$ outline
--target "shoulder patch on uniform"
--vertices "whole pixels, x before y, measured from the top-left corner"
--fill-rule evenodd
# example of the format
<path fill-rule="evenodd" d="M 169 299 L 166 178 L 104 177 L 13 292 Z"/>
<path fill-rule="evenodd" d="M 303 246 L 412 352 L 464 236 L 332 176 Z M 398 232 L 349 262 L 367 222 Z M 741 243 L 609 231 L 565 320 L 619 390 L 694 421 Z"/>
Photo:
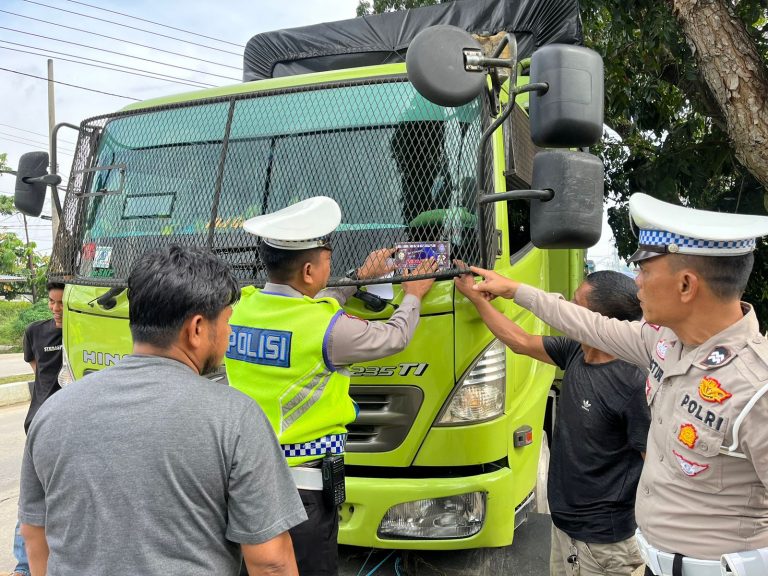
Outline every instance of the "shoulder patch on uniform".
<path fill-rule="evenodd" d="M 720 367 L 727 364 L 735 357 L 735 353 L 731 348 L 724 346 L 716 346 L 708 351 L 705 356 L 694 363 L 695 366 L 705 370 L 709 370 Z"/>
<path fill-rule="evenodd" d="M 661 360 L 665 360 L 667 352 L 672 345 L 667 341 L 661 338 L 656 344 L 655 350 L 657 355 Z"/>
<path fill-rule="evenodd" d="M 367 324 L 368 322 L 367 320 L 353 315 L 351 315 L 343 311 L 342 315 L 350 319 L 356 320 L 364 323 Z"/>
<path fill-rule="evenodd" d="M 723 388 L 721 384 L 717 379 L 710 377 L 704 377 L 700 382 L 698 390 L 701 398 L 706 401 L 709 402 L 721 404 L 732 396 L 732 394 Z"/>
<path fill-rule="evenodd" d="M 695 476 L 705 471 L 709 468 L 709 464 L 701 464 L 688 460 L 675 450 L 672 451 L 685 475 L 691 477 Z"/>

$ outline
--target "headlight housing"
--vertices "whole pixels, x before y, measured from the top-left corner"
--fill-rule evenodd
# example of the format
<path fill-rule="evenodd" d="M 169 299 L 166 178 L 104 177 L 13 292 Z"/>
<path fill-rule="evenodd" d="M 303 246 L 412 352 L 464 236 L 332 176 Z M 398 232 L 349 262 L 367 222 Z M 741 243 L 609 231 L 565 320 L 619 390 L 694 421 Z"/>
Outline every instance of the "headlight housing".
<path fill-rule="evenodd" d="M 486 506 L 486 494 L 482 492 L 473 492 L 446 497 L 418 500 L 399 504 L 389 509 L 380 523 L 377 535 L 383 539 L 413 538 L 418 539 L 445 539 L 466 538 L 479 532 L 483 526 Z"/>
<path fill-rule="evenodd" d="M 62 365 L 60 370 L 58 374 L 57 380 L 60 387 L 63 388 L 72 383 L 76 380 L 73 373 L 71 366 L 68 360 L 68 356 L 65 347 L 62 347 Z"/>
<path fill-rule="evenodd" d="M 506 379 L 506 346 L 496 338 L 476 359 L 471 367 L 459 381 L 437 420 L 436 425 L 450 425 L 471 424 L 493 419 L 503 414 L 505 405 Z"/>

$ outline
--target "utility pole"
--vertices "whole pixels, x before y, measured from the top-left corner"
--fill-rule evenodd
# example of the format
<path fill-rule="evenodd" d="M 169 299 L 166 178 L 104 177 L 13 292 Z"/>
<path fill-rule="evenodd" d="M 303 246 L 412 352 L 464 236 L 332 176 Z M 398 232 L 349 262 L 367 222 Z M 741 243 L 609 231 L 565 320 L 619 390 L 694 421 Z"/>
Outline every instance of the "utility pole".
<path fill-rule="evenodd" d="M 33 254 L 30 248 L 30 243 L 26 215 L 22 214 L 24 227 L 26 244 L 28 261 L 29 277 L 31 290 L 32 300 L 34 304 L 37 300 L 35 274 Z"/>
<path fill-rule="evenodd" d="M 48 88 L 48 112 L 49 134 L 49 157 L 51 157 L 54 144 L 53 139 L 53 133 L 55 125 L 55 109 L 54 86 L 53 59 L 47 59 Z M 51 197 L 52 233 L 52 239 L 55 244 L 59 222 L 59 216 L 57 212 L 52 198 Z M 50 174 L 58 174 L 58 166 L 50 166 Z"/>

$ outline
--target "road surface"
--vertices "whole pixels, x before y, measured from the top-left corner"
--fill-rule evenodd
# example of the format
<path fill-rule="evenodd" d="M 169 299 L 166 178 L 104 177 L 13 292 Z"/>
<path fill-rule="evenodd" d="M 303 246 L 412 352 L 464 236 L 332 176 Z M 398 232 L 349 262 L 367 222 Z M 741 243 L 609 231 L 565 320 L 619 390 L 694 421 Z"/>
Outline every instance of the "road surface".
<path fill-rule="evenodd" d="M 13 354 L 0 354 L 0 377 L 19 375 L 31 373 L 31 367 L 23 359 L 23 354 L 19 353 L 15 353 Z"/>

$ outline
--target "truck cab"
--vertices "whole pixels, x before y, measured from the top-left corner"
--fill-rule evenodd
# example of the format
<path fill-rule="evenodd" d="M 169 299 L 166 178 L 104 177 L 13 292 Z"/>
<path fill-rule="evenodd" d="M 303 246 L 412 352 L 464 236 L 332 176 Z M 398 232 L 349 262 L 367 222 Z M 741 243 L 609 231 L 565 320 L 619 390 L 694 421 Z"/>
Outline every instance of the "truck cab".
<path fill-rule="evenodd" d="M 546 181 L 556 163 L 535 164 L 527 97 L 509 98 L 514 88 L 530 82 L 526 70 L 535 44 L 523 34 L 509 78 L 483 76 L 482 89 L 461 105 L 445 106 L 425 98 L 411 81 L 403 55 L 389 49 L 362 51 L 360 46 L 400 29 L 404 50 L 423 27 L 448 23 L 465 30 L 503 31 L 546 27 L 550 14 L 509 11 L 520 2 L 480 0 L 492 13 L 451 3 L 412 11 L 258 35 L 246 47 L 244 84 L 166 97 L 131 105 L 116 113 L 83 120 L 50 268 L 51 277 L 66 281 L 64 328 L 67 373 L 73 380 L 114 364 L 131 351 L 125 283 L 132 264 L 143 252 L 170 244 L 203 245 L 230 263 L 242 285 L 263 285 L 267 278 L 259 259 L 257 239 L 242 229 L 244 220 L 319 194 L 333 197 L 342 207 L 342 223 L 334 234 L 331 286 L 355 286 L 360 292 L 346 303 L 346 312 L 370 320 L 388 319 L 402 299 L 402 275 L 362 282 L 346 277 L 374 249 L 420 243 L 429 247 L 443 246 L 446 264 L 435 273 L 436 283 L 422 302 L 421 319 L 412 342 L 401 354 L 351 367 L 351 395 L 361 410 L 349 430 L 346 456 L 347 499 L 340 509 L 339 543 L 380 548 L 455 549 L 507 546 L 532 505 L 547 398 L 555 375 L 554 368 L 512 353 L 488 331 L 469 302 L 455 290 L 452 279 L 463 270 L 453 259 L 484 266 L 529 284 L 570 296 L 583 275 L 585 240 L 570 241 L 559 235 L 579 213 L 552 202 L 547 214 L 523 196 L 502 203 L 489 196 L 535 187 L 537 170 Z M 592 180 L 573 205 L 591 210 L 585 237 L 599 239 L 601 184 Z M 529 332 L 546 333 L 546 326 L 512 302 L 498 299 L 494 306 Z M 543 32 L 536 42 L 579 44 L 579 31 L 564 25 L 547 37 Z M 544 220 L 552 241 L 533 243 L 535 219 Z M 31 194 L 34 176 L 22 184 L 21 194 Z M 507 107 L 507 117 L 488 132 Z M 404 33 L 403 17 L 414 29 Z"/>

